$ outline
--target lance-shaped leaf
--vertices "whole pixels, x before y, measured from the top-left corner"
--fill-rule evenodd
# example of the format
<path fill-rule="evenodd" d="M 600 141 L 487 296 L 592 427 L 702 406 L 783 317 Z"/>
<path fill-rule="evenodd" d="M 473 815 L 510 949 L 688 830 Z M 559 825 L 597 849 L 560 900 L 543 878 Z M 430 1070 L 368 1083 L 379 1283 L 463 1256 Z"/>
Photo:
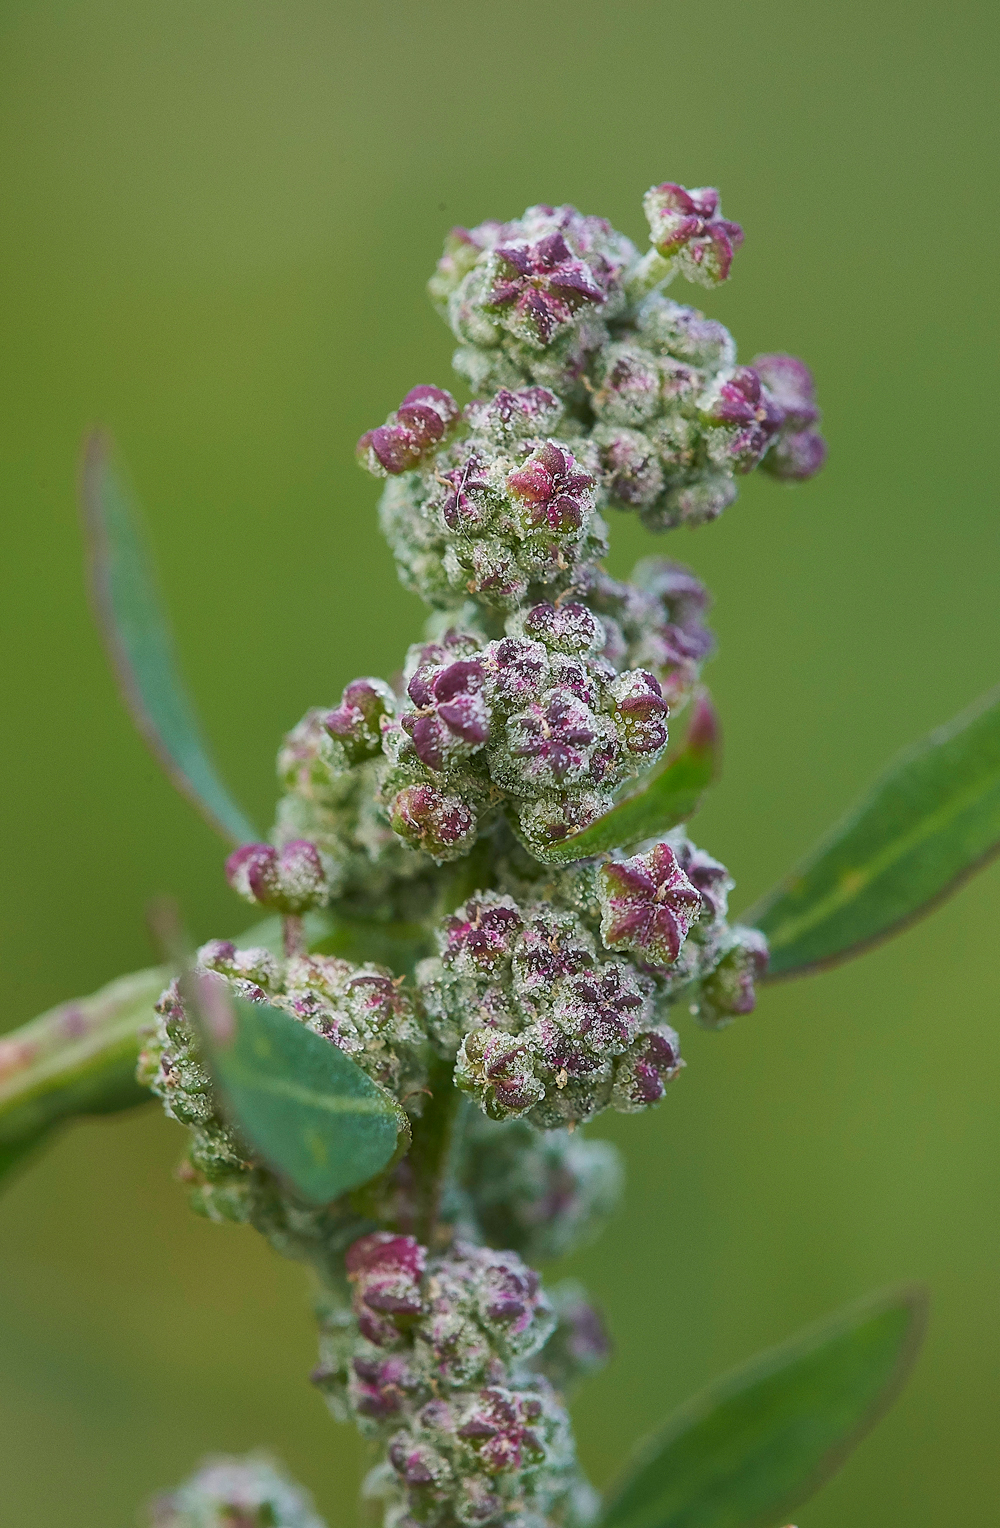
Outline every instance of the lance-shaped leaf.
<path fill-rule="evenodd" d="M 967 711 L 902 755 L 854 810 L 848 814 L 790 879 L 740 918 L 765 932 L 771 951 L 767 979 L 804 974 L 848 958 L 887 938 L 930 910 L 1000 850 L 1000 690 L 995 690 Z"/>
<path fill-rule="evenodd" d="M 547 863 L 563 863 L 589 857 L 660 835 L 693 815 L 717 772 L 720 748 L 718 723 L 715 711 L 707 697 L 700 697 L 695 703 L 687 736 L 683 748 L 644 788 L 619 803 L 587 828 L 547 848 L 544 858 Z"/>
<path fill-rule="evenodd" d="M 336 1046 L 279 1009 L 230 994 L 220 981 L 188 974 L 183 981 L 185 1000 L 197 1010 L 201 1036 L 225 1109 L 245 1141 L 271 1169 L 291 1183 L 304 1200 L 323 1205 L 376 1176 L 410 1140 L 407 1117 L 395 1100 Z"/>
<path fill-rule="evenodd" d="M 923 1291 L 911 1289 L 881 1294 L 847 1310 L 749 1362 L 685 1405 L 641 1451 L 634 1468 L 610 1499 L 600 1528 L 776 1528 L 844 1462 L 845 1458 L 895 1398 L 907 1376 L 922 1339 L 927 1311 Z"/>
<path fill-rule="evenodd" d="M 0 1038 L 0 1179 L 23 1159 L 58 1125 L 76 1116 L 113 1113 L 147 1101 L 150 1094 L 134 1080 L 140 1028 L 154 1023 L 153 1005 L 169 978 L 165 967 L 156 967 L 119 978 L 91 996 L 64 1003 Z"/>
<path fill-rule="evenodd" d="M 173 783 L 226 839 L 238 845 L 260 837 L 219 778 L 179 671 L 171 631 L 158 590 L 148 537 L 141 519 L 112 464 L 109 441 L 97 432 L 86 441 L 82 481 L 82 504 L 89 545 L 89 574 L 94 611 L 127 707 L 136 726 Z"/>

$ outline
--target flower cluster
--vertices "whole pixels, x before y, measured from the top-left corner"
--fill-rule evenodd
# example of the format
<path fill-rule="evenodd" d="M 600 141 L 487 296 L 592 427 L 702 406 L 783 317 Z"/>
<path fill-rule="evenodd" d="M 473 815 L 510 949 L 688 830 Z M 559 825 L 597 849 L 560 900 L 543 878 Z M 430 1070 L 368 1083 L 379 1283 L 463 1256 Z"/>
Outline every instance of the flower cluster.
<path fill-rule="evenodd" d="M 208 1459 L 191 1478 L 175 1491 L 154 1500 L 150 1508 L 150 1528 L 326 1528 L 316 1513 L 308 1494 L 292 1482 L 266 1455 L 249 1455 L 244 1457 L 221 1456 Z"/>
<path fill-rule="evenodd" d="M 386 1440 L 388 1459 L 369 1482 L 368 1492 L 388 1499 L 389 1517 L 449 1528 L 459 1524 L 527 1525 L 545 1518 L 581 1525 L 592 1517 L 596 1500 L 578 1472 L 565 1410 L 545 1377 L 528 1366 L 557 1325 L 555 1315 L 533 1272 L 512 1252 L 498 1253 L 457 1241 L 446 1254 L 434 1257 L 412 1237 L 376 1231 L 350 1246 L 345 1260 L 353 1291 L 353 1322 L 345 1323 L 342 1312 L 333 1312 L 323 1329 L 320 1364 L 314 1376 L 337 1415 L 352 1415 L 364 1431 Z"/>
<path fill-rule="evenodd" d="M 468 380 L 475 394 L 481 395 L 534 382 L 572 396 L 592 354 L 608 339 L 608 323 L 626 309 L 624 278 L 638 258 L 634 246 L 604 219 L 582 215 L 574 207 L 540 205 L 528 209 L 522 218 L 508 223 L 486 222 L 471 230 L 453 229 L 430 287 L 431 296 L 461 343 L 453 361 L 458 372 Z"/>
<path fill-rule="evenodd" d="M 284 956 L 218 939 L 199 950 L 197 971 L 252 1002 L 268 1002 L 338 1047 L 399 1101 L 412 1120 L 410 1153 L 333 1204 L 311 1205 L 257 1159 L 222 1110 L 177 982 L 163 994 L 138 1073 L 192 1136 L 181 1174 L 202 1214 L 251 1223 L 283 1254 L 311 1263 L 319 1277 L 322 1338 L 317 1380 L 335 1414 L 353 1419 L 385 1449 L 367 1489 L 386 1502 L 386 1528 L 586 1528 L 596 1501 L 577 1468 L 561 1392 L 608 1352 L 601 1322 L 576 1286 L 546 1298 L 522 1257 L 542 1261 L 578 1247 L 612 1211 L 621 1175 L 615 1150 L 576 1129 L 607 1107 L 629 1114 L 656 1104 L 683 1064 L 669 1016 L 686 1011 L 711 1028 L 751 1011 L 768 950 L 759 932 L 728 923 L 729 872 L 678 829 L 626 851 L 560 865 L 558 847 L 612 808 L 622 788 L 664 756 L 668 717 L 691 699 L 712 646 L 705 587 L 680 563 L 648 557 L 622 582 L 600 566 L 608 545 L 605 510 L 634 510 L 654 530 L 713 520 L 735 497 L 738 478 L 758 466 L 784 482 L 810 478 L 825 457 L 812 378 L 801 360 L 769 353 L 741 366 L 727 328 L 659 290 L 678 273 L 709 288 L 726 279 L 743 231 L 722 216 L 717 191 L 663 182 L 644 199 L 652 246 L 644 255 L 606 222 L 567 207 L 533 206 L 518 220 L 453 231 L 430 290 L 460 344 L 454 363 L 474 395 L 464 408 L 442 387 L 420 385 L 357 444 L 360 463 L 384 484 L 379 514 L 403 583 L 434 609 L 397 682 L 358 677 L 335 706 L 313 707 L 284 740 L 277 759 L 281 794 L 270 842 L 241 845 L 226 863 L 230 886 L 249 903 L 281 915 Z M 263 1462 L 216 1461 L 157 1509 L 156 1528 L 322 1528 L 302 1499 Z M 414 982 L 374 963 L 391 948 Z M 357 964 L 323 951 L 359 953 Z"/>
<path fill-rule="evenodd" d="M 654 981 L 629 962 L 599 958 L 593 937 L 575 913 L 557 911 L 544 902 L 519 906 L 510 896 L 488 893 L 469 901 L 447 920 L 439 940 L 441 955 L 423 961 L 416 972 L 432 1037 L 446 1055 L 457 1051 L 455 1079 L 495 1121 L 523 1117 L 543 1130 L 581 1123 L 609 1106 L 631 1113 L 657 1101 L 681 1065 L 677 1036 L 670 1027 L 657 1021 Z"/>
<path fill-rule="evenodd" d="M 559 398 L 543 387 L 501 391 L 487 404 L 471 404 L 464 412 L 464 436 L 422 463 L 421 469 L 390 474 L 380 508 L 382 527 L 393 549 L 402 582 L 431 604 L 450 610 L 471 597 L 490 609 L 512 610 L 529 594 L 558 593 L 571 585 L 578 570 L 603 556 L 608 547 L 606 527 L 597 512 L 598 479 L 589 469 L 590 451 L 581 459 L 575 441 L 552 438 L 564 410 Z"/>
<path fill-rule="evenodd" d="M 441 641 L 411 648 L 404 675 L 407 701 L 383 728 L 383 749 L 391 763 L 381 788 L 393 828 L 404 838 L 443 860 L 468 850 L 485 815 L 506 802 L 522 835 L 537 854 L 611 807 L 614 790 L 630 776 L 659 758 L 667 744 L 667 709 L 657 677 L 644 669 L 617 672 L 601 651 L 608 639 L 603 622 L 581 603 L 534 605 L 509 623 L 512 635 L 483 644 L 471 634 L 449 631 Z"/>

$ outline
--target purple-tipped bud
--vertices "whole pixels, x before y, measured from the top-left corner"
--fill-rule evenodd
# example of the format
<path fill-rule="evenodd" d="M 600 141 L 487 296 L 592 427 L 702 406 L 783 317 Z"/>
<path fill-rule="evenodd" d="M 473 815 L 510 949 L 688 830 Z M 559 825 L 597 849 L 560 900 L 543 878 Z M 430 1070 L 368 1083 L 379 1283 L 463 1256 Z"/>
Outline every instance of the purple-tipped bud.
<path fill-rule="evenodd" d="M 762 463 L 763 468 L 773 476 L 782 481 L 793 482 L 808 480 L 820 470 L 826 459 L 827 447 L 823 436 L 816 430 L 810 429 L 791 433 L 782 433 Z"/>
<path fill-rule="evenodd" d="M 545 602 L 528 609 L 521 622 L 525 637 L 542 642 L 550 650 L 576 657 L 590 656 L 600 651 L 606 643 L 606 635 L 602 622 L 587 607 L 575 602 L 570 602 L 560 605 Z"/>
<path fill-rule="evenodd" d="M 226 875 L 230 885 L 249 902 L 271 908 L 284 914 L 295 915 L 322 904 L 328 899 L 329 887 L 319 854 L 314 844 L 303 838 L 287 843 L 280 851 L 268 844 L 247 844 L 237 849 L 226 861 Z"/>
<path fill-rule="evenodd" d="M 533 1059 L 526 1044 L 504 1031 L 480 1029 L 467 1034 L 459 1051 L 456 1063 L 455 1080 L 459 1087 L 474 1094 L 486 1114 L 492 1119 L 505 1119 L 525 1114 L 546 1095 L 544 1085 L 534 1076 Z"/>
<path fill-rule="evenodd" d="M 545 348 L 557 333 L 567 326 L 582 306 L 604 304 L 607 293 L 593 268 L 573 255 L 560 232 L 555 231 L 533 244 L 513 243 L 497 247 L 492 256 L 492 284 L 484 306 L 488 311 L 501 315 L 513 334 L 538 348 Z"/>
<path fill-rule="evenodd" d="M 822 466 L 826 456 L 826 444 L 815 427 L 821 416 L 816 402 L 814 380 L 810 369 L 799 359 L 786 354 L 775 353 L 756 356 L 752 364 L 768 394 L 782 414 L 781 431 L 764 461 L 765 468 L 772 475 L 783 481 L 801 481 L 812 477 Z"/>
<path fill-rule="evenodd" d="M 507 486 L 512 496 L 524 505 L 529 526 L 560 532 L 578 530 L 592 505 L 596 481 L 587 473 L 579 470 L 572 454 L 549 440 L 532 453 L 523 466 L 507 475 Z"/>
<path fill-rule="evenodd" d="M 392 712 L 392 696 L 388 686 L 378 679 L 360 678 L 345 686 L 339 706 L 324 716 L 323 724 L 330 735 L 341 744 L 348 759 L 353 764 L 359 763 L 378 754 L 381 750 L 380 718 Z"/>
<path fill-rule="evenodd" d="M 415 468 L 424 457 L 439 446 L 458 418 L 461 411 L 452 395 L 446 391 L 430 385 L 421 385 L 411 390 L 385 425 L 365 433 L 357 444 L 358 461 L 376 476 L 396 475 Z"/>
<path fill-rule="evenodd" d="M 668 1025 L 659 1025 L 652 1029 L 640 1033 L 617 1066 L 612 1097 L 613 1106 L 621 1112 L 637 1112 L 658 1102 L 663 1096 L 667 1082 L 674 1078 L 684 1063 L 680 1057 L 678 1035 Z"/>
<path fill-rule="evenodd" d="M 714 188 L 707 187 L 690 190 L 670 182 L 651 188 L 642 203 L 650 226 L 651 242 L 664 258 L 677 258 L 686 276 L 707 286 L 715 285 L 728 278 L 734 252 L 743 242 L 743 229 L 737 224 L 719 217 L 719 192 Z"/>
<path fill-rule="evenodd" d="M 625 949 L 635 952 L 643 961 L 655 966 L 668 967 L 676 961 L 689 931 L 702 910 L 702 895 L 685 874 L 669 844 L 659 843 L 646 854 L 604 865 L 599 872 L 599 895 L 602 907 L 601 935 L 608 949 Z"/>
<path fill-rule="evenodd" d="M 460 659 L 443 667 L 430 670 L 423 666 L 417 669 L 408 686 L 408 694 L 421 711 L 402 715 L 401 726 L 412 738 L 416 754 L 428 768 L 438 771 L 445 769 L 456 751 L 464 757 L 482 747 L 488 739 L 490 730 L 490 713 L 483 694 L 487 671 L 476 659 Z"/>
<path fill-rule="evenodd" d="M 458 796 L 429 785 L 406 786 L 396 794 L 390 809 L 390 820 L 394 831 L 411 844 L 439 860 L 454 858 L 467 852 L 475 838 L 477 821 L 474 811 Z"/>
<path fill-rule="evenodd" d="M 720 1028 L 737 1016 L 751 1013 L 755 1006 L 755 982 L 763 977 L 767 968 L 769 953 L 767 940 L 759 930 L 736 926 L 731 931 L 732 945 L 714 970 L 703 982 L 698 1012 L 699 1021 L 707 1027 Z"/>
<path fill-rule="evenodd" d="M 654 754 L 666 746 L 668 735 L 667 723 L 668 707 L 662 696 L 661 687 L 654 675 L 644 670 L 632 670 L 622 675 L 610 689 L 616 703 L 616 718 L 622 738 L 629 752 L 638 755 Z"/>
<path fill-rule="evenodd" d="M 599 447 L 603 484 L 618 502 L 631 508 L 642 508 L 653 505 L 664 491 L 665 477 L 657 452 L 647 437 L 639 431 L 623 427 L 613 428 L 605 426 L 594 432 Z"/>
<path fill-rule="evenodd" d="M 414 1388 L 414 1379 L 406 1362 L 400 1356 L 395 1355 L 380 1360 L 355 1357 L 352 1361 L 353 1374 L 350 1384 L 351 1399 L 357 1411 L 362 1415 L 381 1421 L 398 1414 L 408 1391 Z"/>
<path fill-rule="evenodd" d="M 716 459 L 723 458 L 736 472 L 748 472 L 756 465 L 784 422 L 784 413 L 762 385 L 761 379 L 753 367 L 738 367 L 716 385 L 702 411 L 707 422 L 728 427 L 722 449 L 713 453 Z"/>
<path fill-rule="evenodd" d="M 581 973 L 570 982 L 569 996 L 558 1020 L 566 1032 L 582 1043 L 584 1049 L 601 1058 L 620 1054 L 633 1039 L 639 1022 L 646 1011 L 646 1000 L 631 968 L 614 961 Z"/>
<path fill-rule="evenodd" d="M 443 959 L 446 966 L 469 963 L 477 970 L 488 972 L 502 965 L 509 957 L 515 941 L 523 926 L 520 912 L 511 898 L 485 900 L 471 899 L 446 920 L 444 925 L 445 943 Z"/>
<path fill-rule="evenodd" d="M 621 345 L 613 348 L 608 354 L 599 376 L 600 386 L 591 394 L 591 403 L 595 414 L 600 421 L 626 427 L 639 427 L 659 412 L 661 405 L 661 370 L 653 353 L 633 345 Z"/>
<path fill-rule="evenodd" d="M 597 719 L 585 704 L 568 689 L 557 689 L 549 692 L 539 701 L 508 721 L 507 738 L 510 755 L 521 762 L 521 771 L 525 778 L 538 785 L 550 788 L 580 780 L 587 772 L 598 735 Z"/>
<path fill-rule="evenodd" d="M 475 401 L 466 406 L 464 415 L 473 433 L 486 435 L 497 444 L 506 444 L 523 439 L 550 434 L 563 415 L 563 405 L 555 394 L 543 387 L 532 387 L 513 391 L 502 387 L 489 401 Z"/>
<path fill-rule="evenodd" d="M 420 1284 L 426 1267 L 426 1250 L 412 1237 L 394 1235 L 388 1232 L 375 1232 L 356 1241 L 349 1247 L 345 1257 L 347 1276 L 354 1286 L 353 1306 L 363 1334 L 378 1346 L 391 1345 L 412 1318 L 420 1315 L 424 1308 Z"/>

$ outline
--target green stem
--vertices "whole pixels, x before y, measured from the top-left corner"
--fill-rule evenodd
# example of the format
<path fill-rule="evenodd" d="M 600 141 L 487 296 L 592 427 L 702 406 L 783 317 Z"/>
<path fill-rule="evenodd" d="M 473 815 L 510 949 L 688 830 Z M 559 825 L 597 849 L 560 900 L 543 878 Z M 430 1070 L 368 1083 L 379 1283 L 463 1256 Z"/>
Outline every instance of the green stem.
<path fill-rule="evenodd" d="M 432 1245 L 437 1231 L 442 1196 L 447 1177 L 455 1120 L 461 1096 L 452 1079 L 452 1062 L 438 1058 L 432 1065 L 428 1080 L 432 1095 L 425 1111 L 413 1127 L 413 1143 L 405 1160 L 411 1184 L 411 1202 L 413 1206 L 413 1234 L 425 1245 Z"/>

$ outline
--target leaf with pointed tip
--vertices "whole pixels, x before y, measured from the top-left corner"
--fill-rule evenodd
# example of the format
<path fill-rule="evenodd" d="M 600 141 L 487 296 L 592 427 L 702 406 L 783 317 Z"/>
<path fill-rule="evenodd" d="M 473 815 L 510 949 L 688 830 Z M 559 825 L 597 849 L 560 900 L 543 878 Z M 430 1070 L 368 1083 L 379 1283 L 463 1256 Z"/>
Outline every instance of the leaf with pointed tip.
<path fill-rule="evenodd" d="M 119 978 L 89 997 L 66 1002 L 0 1038 L 0 1180 L 32 1151 L 55 1127 L 75 1116 L 117 1112 L 148 1101 L 149 1093 L 134 1080 L 141 1028 L 154 1022 L 153 1006 L 169 978 L 165 967 L 155 967 Z"/>
<path fill-rule="evenodd" d="M 223 998 L 220 984 L 190 976 L 184 979 L 185 993 L 197 1006 L 200 1030 L 210 1065 L 228 1114 L 244 1139 L 271 1169 L 290 1182 L 304 1199 L 320 1206 L 376 1176 L 409 1141 L 409 1124 L 399 1104 L 339 1048 L 279 1009 L 237 996 Z"/>
<path fill-rule="evenodd" d="M 686 1404 L 641 1452 L 631 1472 L 610 1498 L 599 1528 L 773 1528 L 832 1475 L 893 1401 L 907 1377 L 922 1340 L 926 1316 L 926 1295 L 914 1288 L 879 1294 L 838 1314 L 751 1361 Z"/>
<path fill-rule="evenodd" d="M 621 802 L 587 828 L 547 848 L 543 857 L 546 863 L 565 863 L 624 847 L 661 834 L 692 816 L 699 806 L 704 793 L 717 774 L 720 747 L 718 723 L 714 709 L 706 696 L 697 699 L 684 747 L 643 789 Z"/>
<path fill-rule="evenodd" d="M 90 587 L 96 617 L 129 713 L 168 777 L 222 836 L 235 845 L 257 840 L 259 835 L 223 784 L 213 763 L 179 671 L 169 622 L 159 595 L 148 536 L 141 519 L 112 464 L 110 443 L 97 431 L 86 441 L 82 479 L 82 507 L 89 548 Z"/>
<path fill-rule="evenodd" d="M 793 876 L 740 918 L 764 931 L 771 948 L 766 980 L 805 974 L 859 954 L 923 916 L 1000 851 L 1000 688 L 902 755 L 887 771 L 858 806 L 841 821 Z"/>

